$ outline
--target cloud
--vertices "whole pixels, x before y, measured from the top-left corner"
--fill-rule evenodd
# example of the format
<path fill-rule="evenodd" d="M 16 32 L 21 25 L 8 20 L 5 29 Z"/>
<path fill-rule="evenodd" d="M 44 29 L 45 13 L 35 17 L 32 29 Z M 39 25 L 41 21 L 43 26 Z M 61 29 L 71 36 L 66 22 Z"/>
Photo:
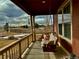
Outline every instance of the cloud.
<path fill-rule="evenodd" d="M 17 18 L 21 20 L 28 19 L 29 19 L 30 16 L 26 14 L 24 14 L 20 16 Z"/>
<path fill-rule="evenodd" d="M 24 16 L 27 14 L 24 14 L 18 17 L 16 17 L 12 18 L 14 17 L 9 17 L 10 20 L 8 22 L 11 26 L 15 26 L 13 25 L 17 26 L 18 24 L 18 26 L 27 24 L 28 26 L 28 17 Z"/>
<path fill-rule="evenodd" d="M 8 1 L 10 0 L 0 0 L 0 11 L 1 11 L 8 7 L 7 4 L 12 2 Z"/>
<path fill-rule="evenodd" d="M 24 24 L 26 24 L 24 23 L 28 21 L 25 21 L 29 18 L 27 16 L 29 15 L 23 11 L 23 10 L 18 7 L 13 3 L 9 0 L 0 0 L 0 26 L 2 26 L 7 22 L 10 24 L 15 24 L 16 25 L 20 23 L 20 22 Z"/>
<path fill-rule="evenodd" d="M 11 17 L 18 17 L 25 13 L 24 11 L 11 2 L 11 1 L 8 0 L 4 1 L 6 0 L 1 0 L 0 3 L 0 12 L 6 13 L 6 16 Z"/>
<path fill-rule="evenodd" d="M 10 19 L 8 17 L 3 14 L 0 14 L 0 26 L 2 26 Z"/>

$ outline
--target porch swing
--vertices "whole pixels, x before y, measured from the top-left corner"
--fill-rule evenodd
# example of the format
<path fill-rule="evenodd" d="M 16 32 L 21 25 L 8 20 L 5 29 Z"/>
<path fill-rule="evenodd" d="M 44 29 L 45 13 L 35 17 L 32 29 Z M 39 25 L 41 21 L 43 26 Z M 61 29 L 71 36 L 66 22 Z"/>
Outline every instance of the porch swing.
<path fill-rule="evenodd" d="M 48 49 L 50 52 L 52 51 L 55 52 L 55 51 L 57 44 L 58 41 L 56 36 L 53 32 L 53 27 L 52 29 L 53 25 L 52 21 L 53 22 L 52 16 L 54 15 L 51 15 L 51 6 L 49 9 L 49 17 L 50 23 L 49 21 L 50 27 L 50 34 L 49 32 L 50 36 L 49 34 L 49 39 L 50 43 L 49 41 L 48 45 L 49 46 Z M 55 40 L 54 41 L 54 39 L 55 39 Z"/>

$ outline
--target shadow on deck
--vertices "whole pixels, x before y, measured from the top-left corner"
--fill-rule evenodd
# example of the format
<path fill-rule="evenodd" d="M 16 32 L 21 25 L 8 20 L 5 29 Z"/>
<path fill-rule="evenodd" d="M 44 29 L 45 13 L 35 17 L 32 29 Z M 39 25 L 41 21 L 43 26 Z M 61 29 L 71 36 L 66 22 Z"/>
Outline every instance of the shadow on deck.
<path fill-rule="evenodd" d="M 40 41 L 36 41 L 33 45 L 31 50 L 30 50 L 29 54 L 25 54 L 27 55 L 22 59 L 65 59 L 63 58 L 67 56 L 67 55 L 61 47 L 57 47 L 56 52 L 43 52 L 43 48 L 42 50 Z"/>

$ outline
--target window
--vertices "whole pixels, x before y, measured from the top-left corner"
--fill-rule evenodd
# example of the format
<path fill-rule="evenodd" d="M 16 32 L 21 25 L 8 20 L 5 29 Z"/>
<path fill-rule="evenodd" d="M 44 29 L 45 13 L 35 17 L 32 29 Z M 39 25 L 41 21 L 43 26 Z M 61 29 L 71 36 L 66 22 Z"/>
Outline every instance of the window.
<path fill-rule="evenodd" d="M 63 8 L 63 11 L 61 10 L 58 15 L 58 26 L 59 26 L 59 34 L 65 37 L 70 39 L 71 38 L 71 13 L 70 13 L 70 3 L 69 3 Z M 62 12 L 64 13 L 62 14 Z M 62 16 L 62 15 L 64 15 Z M 62 19 L 64 19 L 62 20 Z M 63 17 L 63 18 L 62 18 Z M 64 24 L 63 24 L 64 23 Z"/>
<path fill-rule="evenodd" d="M 59 31 L 58 29 L 59 33 L 60 34 L 62 35 L 62 14 L 58 14 L 58 23 Z"/>
<path fill-rule="evenodd" d="M 71 37 L 71 17 L 70 10 L 70 6 L 69 2 L 66 6 L 65 8 L 64 6 L 64 13 L 63 11 L 64 15 L 63 13 L 64 19 L 64 37 L 66 37 L 70 39 Z"/>

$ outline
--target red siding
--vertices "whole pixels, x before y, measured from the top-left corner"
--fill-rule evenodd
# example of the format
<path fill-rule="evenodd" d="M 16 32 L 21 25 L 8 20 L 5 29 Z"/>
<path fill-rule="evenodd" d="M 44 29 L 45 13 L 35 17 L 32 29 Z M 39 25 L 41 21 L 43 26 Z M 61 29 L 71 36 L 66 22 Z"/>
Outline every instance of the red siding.
<path fill-rule="evenodd" d="M 72 0 L 72 31 L 73 35 L 72 33 L 73 37 L 72 35 L 73 43 L 72 42 L 73 46 L 72 44 L 73 49 L 73 53 L 77 56 L 79 56 L 79 0 Z"/>

